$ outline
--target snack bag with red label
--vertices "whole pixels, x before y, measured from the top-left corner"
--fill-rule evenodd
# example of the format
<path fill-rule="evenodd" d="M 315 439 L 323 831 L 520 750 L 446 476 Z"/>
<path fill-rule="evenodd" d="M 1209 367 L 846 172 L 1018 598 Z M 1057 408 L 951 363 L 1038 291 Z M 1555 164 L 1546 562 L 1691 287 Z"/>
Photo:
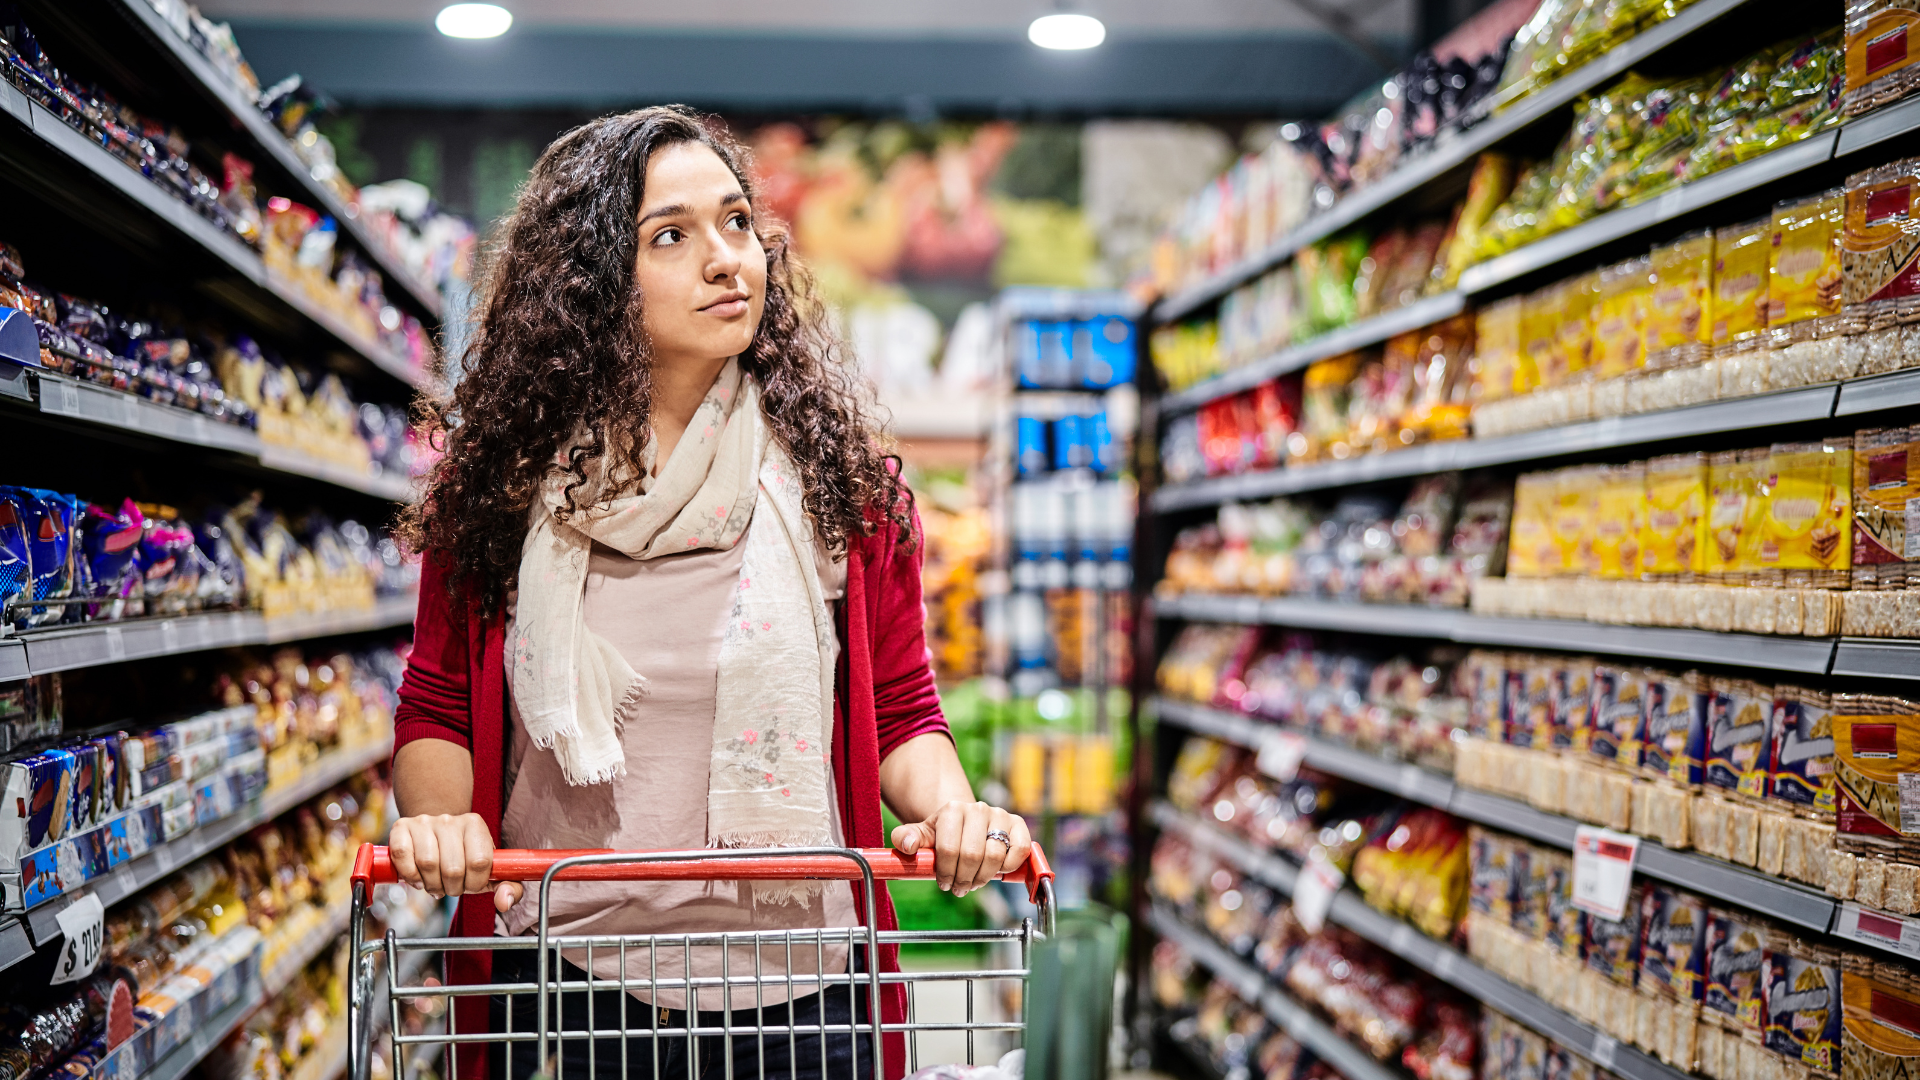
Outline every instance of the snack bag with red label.
<path fill-rule="evenodd" d="M 1845 63 L 1846 69 L 1842 109 L 1849 115 L 1857 115 L 1902 98 L 1920 84 L 1920 27 L 1920 13 L 1911 2 L 1900 0 L 1853 0 L 1846 9 Z"/>
<path fill-rule="evenodd" d="M 1920 221 L 1916 221 L 1916 191 L 1920 191 L 1920 158 L 1908 158 L 1850 176 L 1847 180 L 1842 258 L 1843 280 L 1843 313 L 1849 330 L 1878 329 L 1920 318 Z"/>
<path fill-rule="evenodd" d="M 1842 956 L 1842 1057 L 1848 1077 L 1909 1077 L 1920 1065 L 1920 981 L 1904 963 L 1850 953 Z"/>
<path fill-rule="evenodd" d="M 1912 507 L 1920 508 L 1920 430 L 1908 427 L 1861 430 L 1855 434 L 1852 467 L 1852 584 L 1854 588 L 1903 588 L 1916 576 L 1915 565 L 1920 562 L 1920 531 L 1910 537 L 1906 522 Z"/>
<path fill-rule="evenodd" d="M 1905 835 L 1920 835 L 1920 815 L 1902 811 L 1902 790 L 1916 791 L 1914 781 L 1920 781 L 1920 702 L 1880 695 L 1835 694 L 1831 719 L 1834 741 L 1838 828 L 1840 835 L 1897 839 Z"/>

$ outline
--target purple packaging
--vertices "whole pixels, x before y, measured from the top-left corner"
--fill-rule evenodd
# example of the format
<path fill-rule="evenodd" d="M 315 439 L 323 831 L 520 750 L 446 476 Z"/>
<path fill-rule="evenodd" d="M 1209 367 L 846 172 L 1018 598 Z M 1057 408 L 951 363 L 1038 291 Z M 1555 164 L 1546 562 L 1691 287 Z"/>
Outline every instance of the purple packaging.
<path fill-rule="evenodd" d="M 1836 813 L 1834 742 L 1831 718 L 1832 705 L 1829 693 L 1800 687 L 1782 686 L 1775 688 L 1769 796 L 1793 805 L 1796 809 L 1824 817 Z"/>
<path fill-rule="evenodd" d="M 142 575 L 135 563 L 138 544 L 142 537 L 144 518 L 131 500 L 127 500 L 118 513 L 98 505 L 89 505 L 82 519 L 82 556 L 89 596 L 104 599 L 122 600 L 139 597 L 143 587 Z M 118 617 L 118 605 L 90 605 L 89 617 Z"/>
<path fill-rule="evenodd" d="M 1704 993 L 1704 955 L 1708 913 L 1702 897 L 1669 886 L 1657 885 L 1647 887 L 1642 905 L 1640 986 L 1664 996 L 1684 1001 L 1700 1001 Z"/>
<path fill-rule="evenodd" d="M 1624 769 L 1632 770 L 1640 767 L 1645 737 L 1645 702 L 1646 678 L 1644 672 L 1636 667 L 1599 664 L 1594 669 L 1591 692 L 1589 753 Z"/>
<path fill-rule="evenodd" d="M 1762 980 L 1768 933 L 1763 920 L 1739 912 L 1714 908 L 1709 911 L 1706 934 L 1703 942 L 1704 962 L 1704 981 L 1703 1006 L 1733 1021 L 1740 1026 L 1756 1032 L 1761 1028 Z"/>
<path fill-rule="evenodd" d="M 1618 921 L 1607 920 L 1591 913 L 1584 913 L 1583 953 L 1588 967 L 1618 984 L 1630 988 L 1634 987 L 1639 967 L 1641 914 L 1645 901 L 1646 885 L 1635 885 L 1629 897 L 1622 919 Z"/>
<path fill-rule="evenodd" d="M 1772 690 L 1747 680 L 1716 677 L 1708 680 L 1707 705 L 1707 752 L 1702 781 L 1707 785 L 1755 798 L 1763 797 L 1767 772 L 1766 754 L 1770 744 L 1769 726 L 1772 710 Z"/>
<path fill-rule="evenodd" d="M 1646 732 L 1642 770 L 1684 785 L 1698 786 L 1703 780 L 1707 705 L 1704 679 L 1695 672 L 1677 674 L 1649 671 L 1646 682 L 1644 727 Z"/>
<path fill-rule="evenodd" d="M 69 808 L 69 836 L 84 832 L 102 820 L 98 815 L 100 797 L 99 784 L 101 772 L 98 747 L 90 742 L 62 748 L 73 757 L 73 780 L 70 791 Z"/>

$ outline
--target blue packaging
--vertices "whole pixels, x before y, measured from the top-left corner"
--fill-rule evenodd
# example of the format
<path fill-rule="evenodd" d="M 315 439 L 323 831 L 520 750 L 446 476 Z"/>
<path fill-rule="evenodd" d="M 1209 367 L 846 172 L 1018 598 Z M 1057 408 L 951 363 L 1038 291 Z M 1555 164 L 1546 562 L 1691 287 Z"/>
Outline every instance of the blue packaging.
<path fill-rule="evenodd" d="M 25 538 L 32 581 L 28 598 L 34 601 L 65 598 L 72 595 L 76 580 L 76 555 L 73 549 L 74 520 L 79 500 L 56 492 L 29 488 L 2 488 L 16 509 Z M 67 605 L 36 605 L 15 613 L 16 622 L 24 627 L 42 626 L 62 622 L 68 611 Z"/>
<path fill-rule="evenodd" d="M 1082 417 L 1082 431 L 1090 449 L 1090 466 L 1102 475 L 1113 475 L 1117 470 L 1118 464 L 1115 445 L 1108 424 L 1107 413 L 1103 410 Z"/>
<path fill-rule="evenodd" d="M 1695 672 L 1679 674 L 1649 672 L 1645 686 L 1646 738 L 1642 760 L 1642 770 L 1687 786 L 1699 785 L 1704 778 L 1707 702 L 1706 680 Z"/>
<path fill-rule="evenodd" d="M 1038 386 L 1045 388 L 1063 389 L 1074 387 L 1072 344 L 1072 323 L 1052 321 L 1038 322 Z"/>
<path fill-rule="evenodd" d="M 1040 323 L 1029 320 L 1016 323 L 1013 332 L 1013 365 L 1018 385 L 1023 388 L 1039 388 L 1045 385 L 1041 362 Z"/>
<path fill-rule="evenodd" d="M 1080 417 L 1067 414 L 1052 423 L 1052 463 L 1056 471 L 1084 467 L 1088 449 L 1082 435 Z"/>
<path fill-rule="evenodd" d="M 81 557 L 89 596 L 122 599 L 140 596 L 143 590 L 143 577 L 135 561 L 139 543 L 142 537 L 144 518 L 129 499 L 118 513 L 98 505 L 89 505 L 83 515 L 81 531 L 82 549 Z"/>
<path fill-rule="evenodd" d="M 1134 381 L 1136 346 L 1134 325 L 1131 320 L 1117 317 L 1102 317 L 1088 321 L 1086 339 L 1088 348 L 1079 365 L 1084 375 L 1083 385 L 1092 389 L 1106 389 Z"/>
<path fill-rule="evenodd" d="M 91 828 L 100 821 L 99 785 L 101 773 L 98 747 L 90 742 L 66 747 L 65 751 L 73 756 L 73 781 L 70 792 L 68 815 L 70 833 L 77 833 Z"/>
<path fill-rule="evenodd" d="M 1045 420 L 1032 416 L 1019 416 L 1016 420 L 1016 455 L 1017 471 L 1020 476 L 1038 475 L 1047 471 L 1048 459 Z"/>
<path fill-rule="evenodd" d="M 26 514 L 18 499 L 7 489 L 0 489 L 0 613 L 4 613 L 11 603 L 28 595 L 32 579 L 28 535 L 26 531 Z"/>

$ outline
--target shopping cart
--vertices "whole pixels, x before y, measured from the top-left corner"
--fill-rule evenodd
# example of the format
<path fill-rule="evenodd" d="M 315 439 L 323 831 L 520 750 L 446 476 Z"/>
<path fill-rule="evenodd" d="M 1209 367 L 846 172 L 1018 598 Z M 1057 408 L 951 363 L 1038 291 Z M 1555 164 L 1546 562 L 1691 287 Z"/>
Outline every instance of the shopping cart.
<path fill-rule="evenodd" d="M 801 1036 L 814 1036 L 824 1060 L 829 1035 L 851 1043 L 860 1075 L 877 1074 L 884 1033 L 906 1035 L 909 1069 L 918 1069 L 920 1034 L 938 1032 L 963 1035 L 967 1060 L 974 1061 L 977 1034 L 1023 1032 L 1020 1004 L 1031 969 L 1032 943 L 1054 931 L 1052 873 L 1038 844 L 1017 874 L 1037 916 L 1008 929 L 876 932 L 875 881 L 933 879 L 933 853 L 833 847 L 643 852 L 499 850 L 494 854 L 493 879 L 538 884 L 538 933 L 514 937 L 401 938 L 390 929 L 381 940 L 366 941 L 366 915 L 374 886 L 398 882 L 386 847 L 363 844 L 354 863 L 351 926 L 353 968 L 349 982 L 350 1080 L 371 1080 L 376 997 L 384 988 L 392 1076 L 404 1080 L 430 1070 L 452 1080 L 456 1047 L 483 1052 L 534 1044 L 540 1073 L 551 1080 L 596 1080 L 595 1061 L 620 1080 L 631 1063 L 627 1048 L 653 1056 L 653 1075 L 660 1075 L 660 1057 L 675 1040 L 684 1040 L 690 1076 L 696 1039 L 720 1048 L 728 1077 L 734 1074 L 736 1037 L 752 1036 L 754 1052 L 744 1054 L 765 1075 L 769 1042 L 787 1041 L 789 1075 L 799 1069 L 795 1049 Z M 555 881 L 764 881 L 770 880 L 857 880 L 865 927 L 755 932 L 568 936 L 550 934 L 549 903 Z M 451 986 L 419 955 L 475 950 L 534 951 L 536 981 Z M 985 944 L 995 959 L 983 969 L 880 973 L 874 960 L 881 944 Z M 764 998 L 777 986 L 782 1001 L 838 987 L 865 994 L 866 1017 L 839 1023 L 768 1020 Z M 717 1025 L 697 1011 L 646 1010 L 647 1019 L 636 1026 L 630 1008 L 614 1008 L 615 1017 L 596 1024 L 593 1001 L 606 1001 L 606 992 L 637 993 L 649 1003 L 678 993 L 686 1003 L 721 999 Z M 957 1020 L 920 1020 L 916 989 L 928 983 L 965 984 L 965 1016 Z M 455 1000 L 490 995 L 509 1012 L 505 1031 L 459 1029 Z M 905 1023 L 882 1023 L 882 986 L 905 983 L 909 1006 Z M 446 1029 L 407 1032 L 401 1014 L 405 1008 L 443 1013 Z M 864 946 L 866 960 L 857 970 L 827 971 L 830 950 Z M 586 994 L 586 1025 L 562 1023 L 560 1002 L 569 994 Z M 692 959 L 700 948 L 719 950 L 721 975 L 696 975 Z M 986 1002 L 1011 1008 L 977 1009 L 975 991 L 979 983 L 1014 992 Z M 584 1040 L 587 1076 L 579 1078 L 578 1047 L 573 1062 L 558 1050 L 569 1040 Z M 533 1030 L 511 1023 L 515 1008 L 534 1012 Z M 593 974 L 611 950 L 617 963 L 614 977 Z M 750 949 L 752 971 L 735 972 L 735 955 Z M 756 1002 L 745 1011 L 732 1006 L 740 993 Z M 562 954 L 578 968 L 569 974 L 558 964 Z M 598 1061 L 611 1050 L 619 1059 Z"/>

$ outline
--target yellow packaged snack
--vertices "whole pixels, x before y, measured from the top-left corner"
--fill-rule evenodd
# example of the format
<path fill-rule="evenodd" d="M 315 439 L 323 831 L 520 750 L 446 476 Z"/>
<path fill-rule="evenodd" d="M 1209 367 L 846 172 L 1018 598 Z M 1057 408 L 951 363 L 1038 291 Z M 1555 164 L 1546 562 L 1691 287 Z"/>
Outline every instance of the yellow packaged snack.
<path fill-rule="evenodd" d="M 1543 368 L 1542 381 L 1544 385 L 1560 385 L 1586 373 L 1592 362 L 1593 330 L 1593 313 L 1599 293 L 1600 276 L 1598 270 L 1563 281 L 1560 298 L 1561 310 L 1550 360 L 1552 374 Z"/>
<path fill-rule="evenodd" d="M 1556 471 L 1554 478 L 1550 527 L 1561 573 L 1591 574 L 1596 570 L 1594 525 L 1600 475 L 1604 466 L 1576 466 Z"/>
<path fill-rule="evenodd" d="M 1840 587 L 1847 583 L 1851 559 L 1852 493 L 1852 447 L 1850 442 L 1777 444 L 1770 451 L 1768 495 L 1764 526 L 1757 538 L 1757 556 L 1761 569 L 1813 571 L 1815 587 Z"/>
<path fill-rule="evenodd" d="M 1745 576 L 1741 553 L 1751 546 L 1745 539 L 1751 504 L 1762 499 L 1768 461 L 1767 450 L 1718 452 L 1708 458 L 1709 493 L 1707 533 L 1711 542 L 1706 547 L 1702 572 L 1718 576 Z"/>
<path fill-rule="evenodd" d="M 1550 576 L 1561 572 L 1559 552 L 1553 541 L 1551 522 L 1554 497 L 1554 473 L 1539 472 L 1520 475 L 1516 480 L 1507 574 L 1515 578 Z"/>
<path fill-rule="evenodd" d="M 1524 300 L 1521 296 L 1507 298 L 1480 310 L 1475 317 L 1475 346 L 1474 375 L 1476 395 L 1479 401 L 1497 400 L 1531 389 L 1531 380 L 1522 381 L 1521 324 Z"/>
<path fill-rule="evenodd" d="M 1920 998 L 1920 983 L 1902 961 L 1876 958 L 1862 953 L 1847 953 L 1842 956 L 1842 995 L 1841 1072 L 1848 1078 L 1906 1077 L 1920 1070 Z"/>
<path fill-rule="evenodd" d="M 1667 368 L 1692 363 L 1702 358 L 1711 339 L 1711 300 L 1714 266 L 1714 233 L 1704 229 L 1653 250 L 1650 259 L 1650 285 L 1642 322 L 1644 362 L 1648 368 Z"/>
<path fill-rule="evenodd" d="M 1593 543 L 1594 575 L 1604 579 L 1637 578 L 1639 574 L 1641 521 L 1645 500 L 1646 464 L 1635 463 L 1596 469 L 1593 521 Z"/>
<path fill-rule="evenodd" d="M 1450 239 L 1443 249 L 1436 271 L 1443 289 L 1457 288 L 1461 272 L 1472 263 L 1472 254 L 1479 245 L 1481 234 L 1491 216 L 1513 189 L 1515 169 L 1513 159 L 1507 155 L 1490 152 L 1479 154 L 1469 181 L 1467 197 L 1462 205 Z"/>
<path fill-rule="evenodd" d="M 1772 229 L 1772 222 L 1769 218 L 1716 230 L 1714 237 L 1715 251 L 1715 276 L 1712 313 L 1712 343 L 1717 354 L 1743 352 L 1760 344 L 1766 329 Z"/>
<path fill-rule="evenodd" d="M 1845 215 L 1843 242 L 1843 313 L 1849 332 L 1880 328 L 1920 318 L 1920 207 L 1920 158 L 1909 158 L 1849 176 L 1846 186 Z"/>
<path fill-rule="evenodd" d="M 1516 378 L 1516 392 L 1522 393 L 1538 387 L 1555 385 L 1552 375 L 1557 370 L 1555 358 L 1558 342 L 1559 324 L 1563 316 L 1562 299 L 1566 283 L 1555 283 L 1527 295 L 1523 300 L 1520 324 L 1522 374 L 1530 377 L 1526 386 L 1521 386 L 1521 379 Z"/>
<path fill-rule="evenodd" d="M 1914 66 L 1920 59 L 1920 12 L 1912 0 L 1853 0 L 1846 8 L 1845 64 L 1845 87 L 1841 101 L 1843 111 L 1854 116 L 1903 97 L 1920 84 L 1920 69 Z"/>
<path fill-rule="evenodd" d="M 1662 456 L 1645 463 L 1645 503 L 1640 522 L 1641 571 L 1647 576 L 1674 577 L 1702 572 L 1705 568 L 1708 486 L 1706 457 L 1699 453 Z"/>
<path fill-rule="evenodd" d="M 1591 366 L 1596 377 L 1604 379 L 1622 376 L 1643 367 L 1642 326 L 1649 289 L 1650 258 L 1643 256 L 1620 263 L 1601 272 L 1593 313 L 1593 336 L 1591 350 Z"/>
<path fill-rule="evenodd" d="M 1841 241 L 1844 229 L 1845 192 L 1838 188 L 1810 197 L 1782 202 L 1774 207 L 1767 324 L 1774 347 L 1783 347 L 1795 341 L 1827 337 L 1840 332 L 1842 305 Z"/>

